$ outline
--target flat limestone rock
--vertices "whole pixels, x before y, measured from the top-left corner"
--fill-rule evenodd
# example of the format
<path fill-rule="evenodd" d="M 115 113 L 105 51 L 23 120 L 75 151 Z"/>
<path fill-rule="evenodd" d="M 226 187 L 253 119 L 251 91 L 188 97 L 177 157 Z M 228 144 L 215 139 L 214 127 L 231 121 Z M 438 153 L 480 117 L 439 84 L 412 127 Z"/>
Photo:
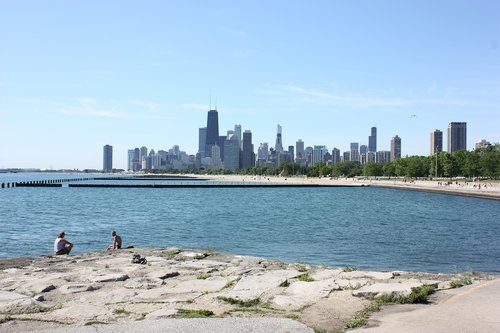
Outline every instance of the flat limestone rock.
<path fill-rule="evenodd" d="M 338 276 L 343 272 L 341 269 L 324 269 L 310 274 L 312 278 L 316 281 L 323 280 L 325 280 L 337 277 Z"/>
<path fill-rule="evenodd" d="M 266 271 L 253 275 L 243 277 L 236 285 L 232 290 L 262 290 L 262 291 L 278 287 L 285 281 L 291 278 L 297 277 L 301 273 L 296 270 L 276 270 L 272 271 Z"/>
<path fill-rule="evenodd" d="M 5 291 L 0 291 L 0 313 L 9 314 L 20 314 L 41 312 L 44 309 L 48 307 L 35 300 L 28 296 L 13 292 Z"/>
<path fill-rule="evenodd" d="M 63 294 L 72 294 L 84 292 L 93 291 L 100 289 L 103 286 L 96 284 L 74 284 L 72 285 L 64 285 L 59 288 L 59 291 Z"/>
<path fill-rule="evenodd" d="M 145 319 L 148 320 L 156 320 L 161 319 L 170 318 L 174 317 L 177 313 L 177 310 L 173 309 L 162 309 L 155 311 L 146 315 Z"/>
<path fill-rule="evenodd" d="M 125 274 L 107 274 L 109 275 L 97 276 L 92 278 L 92 281 L 95 282 L 99 282 L 103 283 L 110 282 L 124 281 L 130 278 L 129 277 L 129 276 Z"/>
<path fill-rule="evenodd" d="M 357 290 L 352 291 L 354 296 L 369 297 L 376 297 L 374 298 L 385 296 L 397 296 L 395 295 L 407 296 L 411 294 L 411 288 L 418 288 L 423 287 L 424 283 L 417 281 L 403 281 L 399 283 L 376 283 L 371 285 L 365 286 Z"/>
<path fill-rule="evenodd" d="M 161 279 L 147 278 L 135 278 L 127 281 L 127 282 L 124 286 L 125 288 L 132 289 L 150 289 L 157 288 L 161 286 L 163 282 Z"/>
<path fill-rule="evenodd" d="M 176 277 L 180 275 L 180 273 L 176 271 L 155 271 L 153 272 L 148 274 L 147 276 L 148 278 L 159 279 L 163 280 L 172 278 Z"/>
<path fill-rule="evenodd" d="M 351 272 L 344 272 L 339 275 L 339 278 L 346 279 L 363 279 L 384 280 L 388 280 L 393 278 L 394 274 L 391 272 L 376 272 L 366 271 L 368 272 L 362 271 L 353 271 Z"/>
<path fill-rule="evenodd" d="M 232 290 L 228 290 L 221 293 L 219 296 L 224 297 L 231 298 L 243 301 L 250 301 L 261 297 L 265 292 L 278 287 L 284 282 L 301 274 L 301 273 L 295 270 L 273 270 L 269 271 L 264 271 L 251 275 L 245 276 L 239 280 Z"/>
<path fill-rule="evenodd" d="M 211 277 L 206 279 L 198 279 L 183 281 L 176 285 L 175 289 L 172 289 L 172 293 L 183 293 L 202 292 L 200 293 L 207 292 L 215 292 L 219 291 L 225 287 L 229 283 L 233 280 L 225 277 Z"/>
<path fill-rule="evenodd" d="M 202 292 L 182 293 L 175 293 L 174 289 L 166 287 L 162 287 L 144 291 L 133 297 L 134 302 L 152 302 L 150 303 L 159 302 L 169 303 L 184 302 L 191 302 L 202 295 Z"/>
<path fill-rule="evenodd" d="M 299 308 L 311 303 L 316 302 L 322 298 L 328 297 L 331 292 L 339 288 L 334 279 L 309 282 L 297 281 L 290 285 L 286 290 L 283 295 L 276 295 L 272 301 L 275 305 L 281 308 Z"/>

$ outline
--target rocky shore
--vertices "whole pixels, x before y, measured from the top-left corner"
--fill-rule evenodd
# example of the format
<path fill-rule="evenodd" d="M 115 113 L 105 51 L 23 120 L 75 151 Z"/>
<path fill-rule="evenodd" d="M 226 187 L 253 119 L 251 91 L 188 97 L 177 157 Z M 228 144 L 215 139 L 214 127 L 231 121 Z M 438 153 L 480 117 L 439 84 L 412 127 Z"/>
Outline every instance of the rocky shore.
<path fill-rule="evenodd" d="M 0 260 L 0 332 L 23 332 L 89 325 L 94 326 L 171 318 L 229 318 L 234 317 L 289 318 L 300 322 L 318 332 L 340 332 L 355 324 L 377 299 L 400 300 L 429 285 L 438 291 L 466 284 L 474 284 L 492 278 L 486 274 L 474 273 L 451 275 L 404 272 L 365 272 L 349 267 L 339 268 L 316 266 L 219 253 L 208 251 L 169 249 L 130 249 L 73 256 L 50 256 L 34 259 Z"/>

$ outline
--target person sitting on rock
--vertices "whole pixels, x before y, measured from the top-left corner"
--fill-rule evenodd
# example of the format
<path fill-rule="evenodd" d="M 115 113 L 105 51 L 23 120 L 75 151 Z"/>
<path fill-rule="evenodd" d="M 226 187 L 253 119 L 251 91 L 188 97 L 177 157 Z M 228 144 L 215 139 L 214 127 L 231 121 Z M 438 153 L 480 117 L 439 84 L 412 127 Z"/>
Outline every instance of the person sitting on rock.
<path fill-rule="evenodd" d="M 115 232 L 117 231 L 112 231 L 112 235 L 114 238 L 114 243 L 108 246 L 107 250 L 121 249 L 122 244 L 122 240 L 120 236 Z"/>
<path fill-rule="evenodd" d="M 56 239 L 54 243 L 54 251 L 56 255 L 60 255 L 69 254 L 74 245 L 70 242 L 65 239 L 64 240 L 65 234 L 63 230 Z"/>

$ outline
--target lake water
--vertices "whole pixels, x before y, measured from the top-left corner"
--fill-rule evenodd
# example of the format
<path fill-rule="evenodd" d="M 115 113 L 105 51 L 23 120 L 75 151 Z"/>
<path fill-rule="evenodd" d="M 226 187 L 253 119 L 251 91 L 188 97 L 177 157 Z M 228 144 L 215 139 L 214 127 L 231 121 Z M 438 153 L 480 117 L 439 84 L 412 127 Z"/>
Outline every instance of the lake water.
<path fill-rule="evenodd" d="M 54 239 L 64 229 L 68 240 L 75 243 L 74 254 L 103 250 L 112 242 L 111 230 L 115 229 L 123 238 L 124 246 L 147 247 L 175 247 L 205 249 L 291 261 L 341 267 L 354 266 L 361 269 L 426 271 L 431 272 L 479 271 L 500 273 L 500 201 L 409 191 L 374 188 L 166 188 L 159 189 L 141 188 L 20 188 L 0 189 L 0 258 L 43 255 L 51 253 Z M 0 182 L 43 179 L 74 178 L 82 175 L 20 175 L 0 174 Z"/>

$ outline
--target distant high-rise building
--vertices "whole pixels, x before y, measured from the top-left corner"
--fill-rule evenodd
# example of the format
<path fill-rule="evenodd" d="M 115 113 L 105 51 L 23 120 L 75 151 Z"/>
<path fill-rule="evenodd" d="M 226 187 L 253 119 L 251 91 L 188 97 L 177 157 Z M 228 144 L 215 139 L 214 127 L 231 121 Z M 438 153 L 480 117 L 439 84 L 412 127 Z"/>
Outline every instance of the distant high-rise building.
<path fill-rule="evenodd" d="M 243 149 L 242 142 L 242 130 L 241 125 L 237 124 L 235 124 L 234 129 L 234 133 L 239 143 L 240 147 L 240 149 Z"/>
<path fill-rule="evenodd" d="M 332 153 L 332 165 L 335 165 L 341 163 L 341 159 L 340 150 L 336 148 L 333 148 Z"/>
<path fill-rule="evenodd" d="M 128 150 L 127 166 L 127 170 L 130 171 L 134 171 L 134 167 L 135 151 L 134 149 L 130 149 L 131 150 Z"/>
<path fill-rule="evenodd" d="M 493 145 L 485 139 L 483 139 L 479 141 L 475 144 L 475 149 L 484 149 L 489 147 Z"/>
<path fill-rule="evenodd" d="M 219 136 L 218 144 L 220 151 L 220 157 L 221 161 L 224 161 L 224 144 L 227 137 L 228 136 Z"/>
<path fill-rule="evenodd" d="M 448 128 L 448 153 L 453 153 L 460 150 L 467 150 L 467 122 L 450 122 Z"/>
<path fill-rule="evenodd" d="M 277 128 L 277 133 L 275 147 L 276 152 L 282 152 L 284 151 L 282 143 L 282 128 L 278 123 Z"/>
<path fill-rule="evenodd" d="M 295 161 L 294 146 L 289 146 L 288 149 L 288 153 L 290 156 L 291 161 L 293 162 Z"/>
<path fill-rule="evenodd" d="M 351 153 L 350 151 L 347 151 L 343 153 L 343 157 L 342 161 L 345 162 L 350 161 L 350 157 Z"/>
<path fill-rule="evenodd" d="M 376 152 L 368 152 L 367 155 L 367 159 L 366 157 L 367 163 L 375 163 L 376 161 Z"/>
<path fill-rule="evenodd" d="M 361 145 L 359 150 L 360 154 L 360 155 L 364 154 L 366 155 L 368 151 L 368 149 L 367 145 Z"/>
<path fill-rule="evenodd" d="M 269 156 L 269 152 L 268 143 L 266 142 L 262 143 L 261 143 L 258 149 L 258 160 L 263 162 L 267 161 Z"/>
<path fill-rule="evenodd" d="M 105 145 L 103 148 L 103 171 L 112 171 L 113 167 L 113 162 L 112 164 L 113 156 L 113 147 L 110 145 Z"/>
<path fill-rule="evenodd" d="M 305 157 L 304 157 L 306 161 L 307 165 L 311 165 L 312 164 L 312 160 L 313 150 L 315 150 L 311 147 L 309 146 L 307 147 L 306 147 L 304 151 Z"/>
<path fill-rule="evenodd" d="M 326 153 L 328 152 L 327 148 L 323 145 L 315 145 L 313 149 L 312 161 L 312 165 L 319 164 L 317 163 L 323 162 L 323 158 Z"/>
<path fill-rule="evenodd" d="M 218 114 L 217 110 L 209 110 L 207 116 L 207 124 L 206 143 L 205 154 L 207 157 L 211 157 L 212 146 L 218 144 L 219 140 L 219 131 L 218 118 Z"/>
<path fill-rule="evenodd" d="M 401 138 L 397 135 L 395 135 L 391 140 L 391 151 L 390 160 L 393 161 L 397 159 L 401 158 Z"/>
<path fill-rule="evenodd" d="M 199 128 L 199 144 L 198 153 L 199 153 L 201 158 L 204 158 L 205 156 L 206 143 L 207 131 L 207 127 L 201 127 L 203 128 Z"/>
<path fill-rule="evenodd" d="M 222 166 L 222 161 L 220 157 L 220 148 L 218 145 L 214 145 L 213 147 L 212 145 L 212 163 L 214 167 L 219 168 Z"/>
<path fill-rule="evenodd" d="M 255 166 L 255 160 L 254 147 L 252 143 L 252 135 L 251 131 L 247 130 L 243 132 L 243 142 L 242 159 L 241 168 L 245 169 L 250 168 Z"/>
<path fill-rule="evenodd" d="M 350 146 L 350 161 L 360 161 L 359 156 L 359 144 L 357 143 L 351 143 Z"/>
<path fill-rule="evenodd" d="M 391 160 L 391 152 L 389 151 L 377 151 L 376 154 L 376 163 L 389 163 Z"/>
<path fill-rule="evenodd" d="M 377 129 L 376 127 L 372 127 L 371 130 L 371 134 L 368 138 L 369 143 L 368 144 L 368 152 L 374 152 L 374 154 L 377 150 Z"/>
<path fill-rule="evenodd" d="M 443 151 L 443 132 L 437 129 L 430 133 L 430 155 L 434 155 Z"/>
<path fill-rule="evenodd" d="M 140 171 L 142 166 L 141 157 L 141 151 L 139 148 L 135 148 L 134 151 L 134 162 L 133 171 Z"/>
<path fill-rule="evenodd" d="M 142 166 L 142 162 L 143 158 L 147 157 L 148 155 L 148 148 L 144 146 L 143 145 L 140 149 L 139 162 Z"/>
<path fill-rule="evenodd" d="M 236 136 L 234 134 L 230 134 L 226 139 L 224 145 L 225 158 L 224 159 L 224 168 L 228 170 L 236 170 L 240 168 L 240 150 Z"/>
<path fill-rule="evenodd" d="M 301 160 L 305 158 L 304 147 L 304 143 L 300 138 L 296 143 L 296 159 L 297 159 Z"/>

